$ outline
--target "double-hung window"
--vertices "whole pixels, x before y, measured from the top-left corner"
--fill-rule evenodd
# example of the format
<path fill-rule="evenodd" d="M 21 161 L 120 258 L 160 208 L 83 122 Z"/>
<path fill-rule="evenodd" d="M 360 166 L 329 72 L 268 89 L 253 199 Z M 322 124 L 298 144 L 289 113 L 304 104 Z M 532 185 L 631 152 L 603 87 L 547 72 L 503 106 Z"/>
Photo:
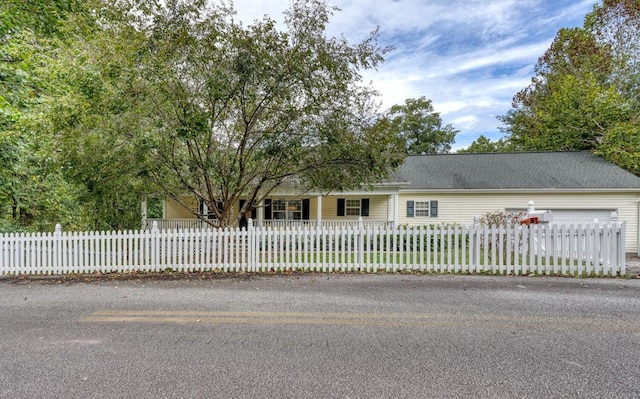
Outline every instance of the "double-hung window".
<path fill-rule="evenodd" d="M 369 216 L 369 206 L 370 202 L 368 198 L 337 198 L 337 216 Z"/>
<path fill-rule="evenodd" d="M 302 200 L 279 200 L 272 203 L 272 218 L 275 220 L 302 220 Z"/>
<path fill-rule="evenodd" d="M 415 216 L 418 217 L 428 217 L 430 213 L 430 202 L 428 201 L 416 201 L 415 204 Z"/>
<path fill-rule="evenodd" d="M 422 200 L 416 201 L 411 200 L 406 202 L 407 217 L 411 218 L 414 217 L 429 217 L 433 218 L 438 216 L 438 201 L 426 201 Z"/>
<path fill-rule="evenodd" d="M 346 216 L 360 216 L 361 212 L 361 203 L 360 199 L 346 199 L 345 204 L 345 210 Z"/>

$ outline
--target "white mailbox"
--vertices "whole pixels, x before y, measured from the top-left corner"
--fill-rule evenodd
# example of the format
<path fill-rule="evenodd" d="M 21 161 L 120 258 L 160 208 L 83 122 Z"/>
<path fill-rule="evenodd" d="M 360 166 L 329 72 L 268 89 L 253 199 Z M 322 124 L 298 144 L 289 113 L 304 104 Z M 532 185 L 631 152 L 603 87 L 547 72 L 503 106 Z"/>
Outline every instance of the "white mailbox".
<path fill-rule="evenodd" d="M 537 218 L 537 222 L 540 223 L 548 223 L 552 222 L 553 218 L 552 212 L 549 210 L 535 210 L 529 212 L 527 217 L 530 219 Z"/>
<path fill-rule="evenodd" d="M 533 201 L 529 201 L 528 204 L 527 213 L 526 217 L 520 220 L 520 224 L 529 225 L 531 224 L 548 223 L 552 222 L 553 218 L 552 212 L 549 210 L 536 210 L 535 205 Z"/>

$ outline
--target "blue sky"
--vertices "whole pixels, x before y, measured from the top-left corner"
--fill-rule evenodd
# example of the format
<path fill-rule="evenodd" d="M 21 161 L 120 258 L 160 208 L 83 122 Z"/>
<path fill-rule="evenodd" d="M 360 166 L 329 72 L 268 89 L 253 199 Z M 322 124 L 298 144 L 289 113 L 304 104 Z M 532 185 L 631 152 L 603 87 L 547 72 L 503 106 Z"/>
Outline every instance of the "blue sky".
<path fill-rule="evenodd" d="M 363 39 L 376 27 L 380 26 L 380 42 L 382 46 L 393 45 L 395 49 L 377 70 L 363 73 L 364 80 L 380 92 L 381 110 L 403 103 L 405 99 L 424 96 L 432 100 L 435 110 L 440 113 L 444 123 L 453 125 L 459 132 L 453 149 L 465 147 L 482 134 L 496 140 L 502 136 L 496 116 L 504 114 L 510 109 L 513 95 L 529 84 L 536 61 L 549 46 L 560 28 L 581 26 L 586 14 L 591 11 L 597 0 L 330 0 L 329 4 L 339 7 L 341 11 L 335 14 L 329 26 L 329 33 L 336 36 L 343 35 L 353 43 Z M 233 0 L 240 19 L 247 23 L 266 14 L 278 21 L 282 21 L 282 13 L 289 5 L 289 0 Z"/>

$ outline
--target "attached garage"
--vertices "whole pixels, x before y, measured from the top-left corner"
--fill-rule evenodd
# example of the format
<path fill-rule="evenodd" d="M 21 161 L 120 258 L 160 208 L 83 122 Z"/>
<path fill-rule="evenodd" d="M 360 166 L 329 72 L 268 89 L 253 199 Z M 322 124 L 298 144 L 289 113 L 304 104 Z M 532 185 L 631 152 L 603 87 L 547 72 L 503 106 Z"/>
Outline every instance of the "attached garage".
<path fill-rule="evenodd" d="M 570 152 L 455 154 L 409 156 L 397 172 L 396 181 L 404 181 L 408 184 L 400 190 L 398 222 L 402 224 L 445 224 L 456 223 L 466 225 L 472 223 L 474 216 L 496 211 L 526 210 L 529 201 L 534 201 L 536 210 L 552 210 L 554 223 L 580 223 L 593 222 L 596 218 L 600 222 L 611 221 L 611 211 L 617 212 L 618 220 L 626 223 L 625 252 L 640 254 L 640 238 L 638 233 L 640 222 L 640 178 L 586 151 Z M 427 217 L 419 217 L 406 209 L 417 202 L 423 203 L 434 202 L 438 204 L 438 213 Z"/>
<path fill-rule="evenodd" d="M 617 218 L 617 209 L 548 209 L 552 212 L 553 218 L 553 223 L 560 224 L 565 224 L 592 223 L 596 220 L 600 222 L 607 222 L 611 221 L 612 212 L 615 212 Z"/>

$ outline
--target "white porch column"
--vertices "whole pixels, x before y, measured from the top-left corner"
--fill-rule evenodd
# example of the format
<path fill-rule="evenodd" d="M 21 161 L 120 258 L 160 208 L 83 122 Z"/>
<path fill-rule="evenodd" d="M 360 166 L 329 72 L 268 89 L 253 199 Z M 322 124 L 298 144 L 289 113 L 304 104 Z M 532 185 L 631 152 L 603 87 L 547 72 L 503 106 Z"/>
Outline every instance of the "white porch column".
<path fill-rule="evenodd" d="M 393 208 L 392 203 L 394 199 L 392 194 L 388 195 L 387 204 L 387 221 L 391 222 L 392 220 L 393 222 Z"/>
<path fill-rule="evenodd" d="M 394 199 L 393 204 L 394 202 L 394 220 L 393 218 L 394 223 L 394 227 L 397 227 L 399 222 L 399 193 L 398 195 L 397 193 L 393 195 Z"/>
<path fill-rule="evenodd" d="M 261 227 L 263 226 L 264 214 L 264 201 L 260 201 L 257 208 L 257 219 L 258 221 L 257 226 Z"/>
<path fill-rule="evenodd" d="M 317 224 L 318 226 L 321 225 L 322 221 L 322 196 L 317 196 L 317 216 L 316 214 Z"/>
<path fill-rule="evenodd" d="M 207 204 L 203 202 L 202 205 L 202 213 L 205 218 L 208 218 L 209 212 Z"/>

